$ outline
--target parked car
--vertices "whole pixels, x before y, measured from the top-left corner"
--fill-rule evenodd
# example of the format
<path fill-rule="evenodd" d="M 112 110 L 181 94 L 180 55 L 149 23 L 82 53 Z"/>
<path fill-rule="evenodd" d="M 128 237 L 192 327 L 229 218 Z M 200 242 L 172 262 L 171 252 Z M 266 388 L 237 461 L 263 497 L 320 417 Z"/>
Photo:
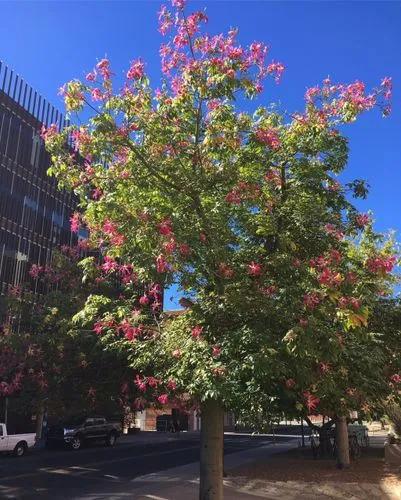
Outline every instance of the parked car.
<path fill-rule="evenodd" d="M 82 416 L 80 417 L 73 417 L 58 425 L 49 427 L 46 439 L 46 443 L 48 447 L 58 444 L 67 444 L 74 450 L 78 450 L 87 442 L 99 440 L 104 440 L 105 444 L 113 447 L 121 432 L 121 424 L 109 422 L 103 417 L 90 417 Z"/>
<path fill-rule="evenodd" d="M 19 434 L 13 434 L 9 435 L 7 432 L 7 428 L 5 424 L 0 423 L 0 452 L 12 452 L 15 456 L 20 457 L 24 455 L 29 448 L 31 448 L 35 445 L 36 437 L 35 433 Z"/>

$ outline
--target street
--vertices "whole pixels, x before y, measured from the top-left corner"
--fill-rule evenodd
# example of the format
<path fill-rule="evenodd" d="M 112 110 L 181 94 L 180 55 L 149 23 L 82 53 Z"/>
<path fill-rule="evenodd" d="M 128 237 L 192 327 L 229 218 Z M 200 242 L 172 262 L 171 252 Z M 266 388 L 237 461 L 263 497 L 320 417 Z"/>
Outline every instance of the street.
<path fill-rule="evenodd" d="M 91 445 L 77 452 L 66 450 L 49 450 L 33 452 L 22 458 L 0 457 L 0 498 L 47 499 L 87 499 L 110 498 L 113 493 L 123 495 L 129 498 L 134 498 L 137 485 L 133 480 L 137 477 L 194 462 L 199 461 L 199 436 L 181 434 L 178 438 L 174 436 L 165 438 L 164 442 L 147 442 L 131 439 L 121 438 L 114 448 L 108 448 L 100 444 Z M 256 436 L 225 436 L 225 455 L 263 445 L 269 442 L 269 438 Z"/>

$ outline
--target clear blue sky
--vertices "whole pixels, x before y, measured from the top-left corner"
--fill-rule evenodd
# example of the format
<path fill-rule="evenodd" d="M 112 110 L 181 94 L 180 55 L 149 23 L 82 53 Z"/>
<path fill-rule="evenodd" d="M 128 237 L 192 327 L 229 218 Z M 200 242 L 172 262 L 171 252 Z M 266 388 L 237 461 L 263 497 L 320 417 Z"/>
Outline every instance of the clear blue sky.
<path fill-rule="evenodd" d="M 392 76 L 394 81 L 393 113 L 389 119 L 382 119 L 378 111 L 370 112 L 344 131 L 350 137 L 351 155 L 346 178 L 366 178 L 371 185 L 371 192 L 367 201 L 359 203 L 359 208 L 364 211 L 370 209 L 374 210 L 377 230 L 401 229 L 401 28 L 401 2 L 330 1 L 306 2 L 205 0 L 191 2 L 194 9 L 206 7 L 210 20 L 208 29 L 213 33 L 222 32 L 233 26 L 240 27 L 240 39 L 243 44 L 258 40 L 264 41 L 271 46 L 271 57 L 285 63 L 287 69 L 279 87 L 272 83 L 267 85 L 262 101 L 281 101 L 283 107 L 290 111 L 300 110 L 305 89 L 319 82 L 329 74 L 334 81 L 345 82 L 360 79 L 374 87 L 383 76 Z M 111 59 L 115 74 L 121 74 L 131 60 L 140 56 L 147 61 L 147 69 L 154 82 L 160 77 L 158 51 L 162 38 L 157 31 L 156 13 L 161 2 L 148 0 L 140 1 L 15 1 L 0 1 L 1 28 L 0 33 L 0 58 L 17 71 L 20 75 L 54 104 L 62 106 L 56 91 L 63 83 L 75 77 L 81 77 L 95 65 L 96 60 L 106 55 Z"/>

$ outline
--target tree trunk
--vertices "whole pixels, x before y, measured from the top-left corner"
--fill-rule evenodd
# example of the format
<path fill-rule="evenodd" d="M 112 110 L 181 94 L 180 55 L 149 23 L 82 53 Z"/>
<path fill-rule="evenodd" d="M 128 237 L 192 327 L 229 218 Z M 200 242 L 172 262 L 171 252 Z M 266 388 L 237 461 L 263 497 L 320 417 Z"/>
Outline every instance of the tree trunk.
<path fill-rule="evenodd" d="M 305 417 L 306 422 L 310 428 L 318 432 L 319 436 L 319 442 L 318 453 L 319 457 L 332 457 L 334 453 L 333 446 L 331 440 L 331 429 L 334 424 L 334 420 L 330 419 L 321 426 L 313 424 L 309 417 Z"/>
<path fill-rule="evenodd" d="M 337 456 L 337 466 L 339 469 L 348 468 L 350 465 L 350 455 L 349 450 L 348 431 L 347 418 L 342 416 L 343 417 L 337 417 L 336 422 L 336 434 Z"/>
<path fill-rule="evenodd" d="M 224 437 L 223 426 L 223 420 L 224 412 L 220 401 L 210 399 L 202 403 L 201 408 L 201 442 L 200 465 L 200 481 L 199 500 L 223 500 L 223 441 Z"/>
<path fill-rule="evenodd" d="M 36 439 L 39 441 L 42 437 L 43 423 L 45 411 L 45 407 L 43 402 L 40 402 L 37 409 L 36 416 Z"/>

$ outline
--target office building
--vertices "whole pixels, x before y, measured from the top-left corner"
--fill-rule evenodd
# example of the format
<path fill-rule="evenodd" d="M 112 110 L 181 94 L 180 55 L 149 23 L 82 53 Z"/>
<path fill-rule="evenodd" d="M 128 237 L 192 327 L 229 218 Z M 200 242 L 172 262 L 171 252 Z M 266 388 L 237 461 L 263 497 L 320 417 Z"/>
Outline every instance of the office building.
<path fill-rule="evenodd" d="M 61 129 L 66 123 L 64 117 L 57 110 L 5 64 L 0 61 L 0 294 L 5 292 L 9 286 L 17 286 L 23 283 L 30 282 L 37 292 L 41 291 L 37 282 L 30 277 L 28 272 L 31 264 L 47 265 L 56 246 L 76 243 L 76 235 L 70 232 L 69 219 L 76 206 L 76 199 L 72 193 L 58 190 L 55 179 L 48 176 L 46 172 L 50 165 L 50 159 L 40 135 L 42 125 L 47 126 L 55 122 Z"/>

